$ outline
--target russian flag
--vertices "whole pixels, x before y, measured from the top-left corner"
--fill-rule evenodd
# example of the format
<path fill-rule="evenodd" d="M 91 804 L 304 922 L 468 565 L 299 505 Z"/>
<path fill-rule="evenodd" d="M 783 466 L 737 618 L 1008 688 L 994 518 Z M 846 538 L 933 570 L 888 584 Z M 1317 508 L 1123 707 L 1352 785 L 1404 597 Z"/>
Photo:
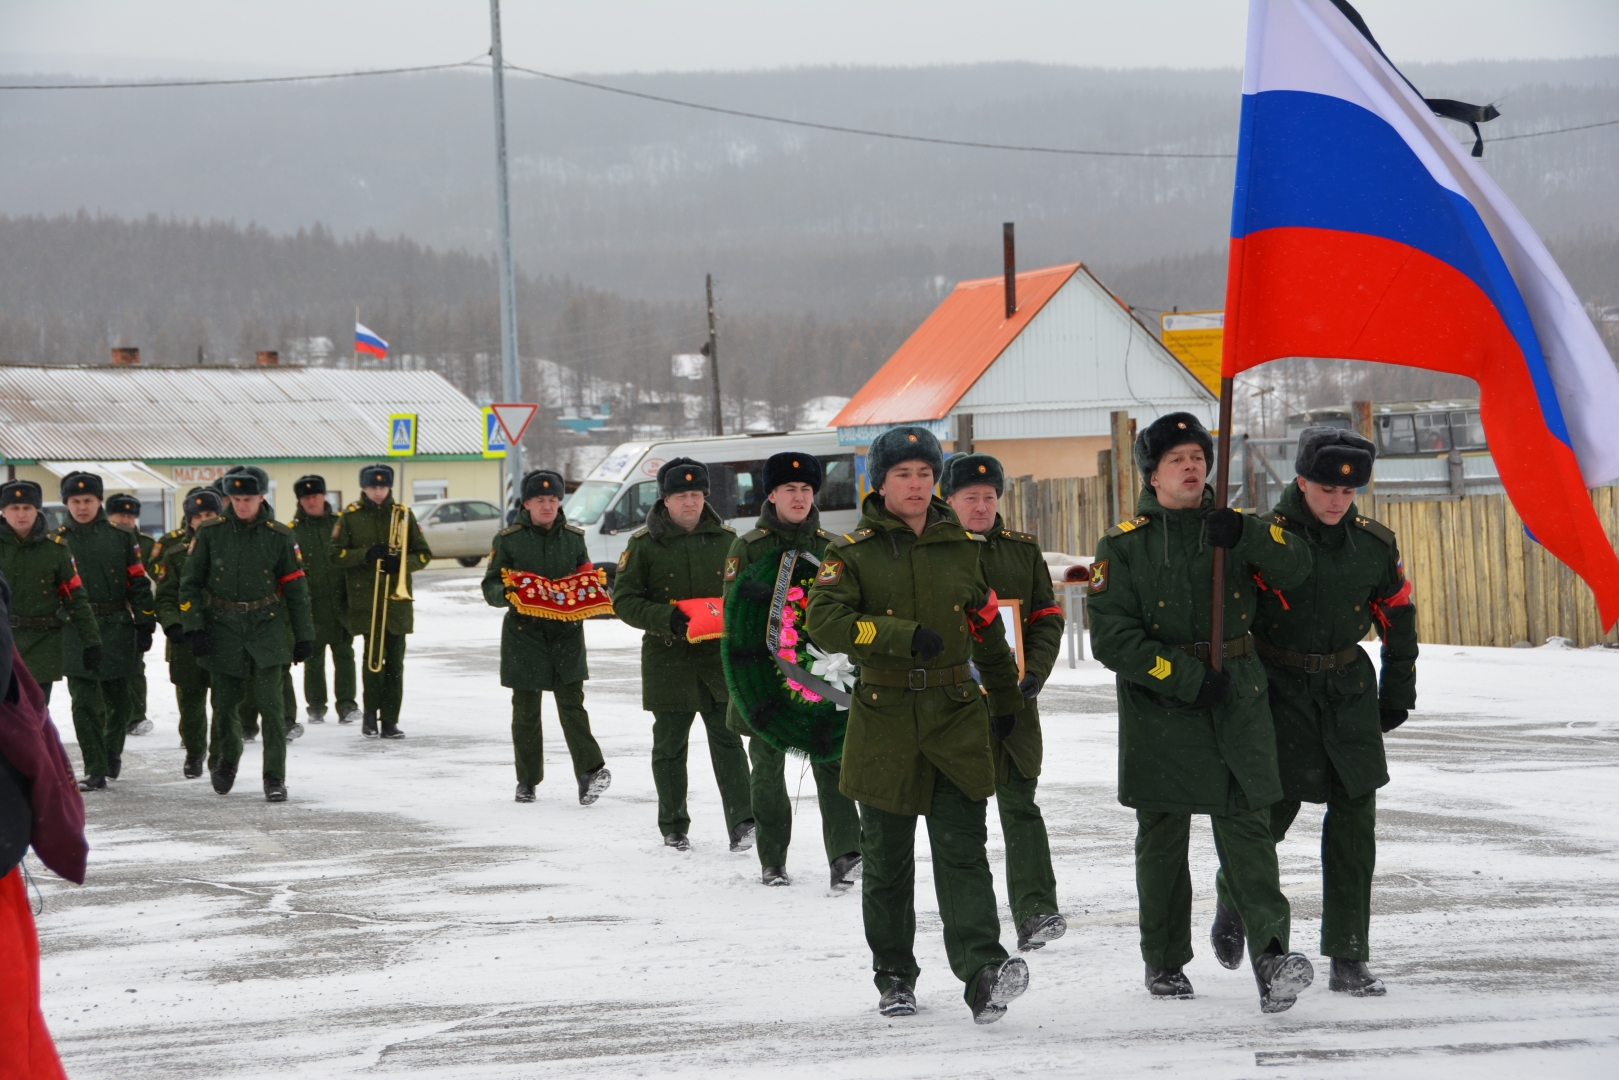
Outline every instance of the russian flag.
<path fill-rule="evenodd" d="M 377 334 L 358 322 L 355 328 L 355 350 L 357 354 L 364 354 L 376 357 L 380 359 L 386 359 L 388 350 L 388 343 Z"/>
<path fill-rule="evenodd" d="M 1585 490 L 1619 478 L 1619 371 L 1566 279 L 1528 223 L 1357 24 L 1360 17 L 1342 0 L 1251 0 L 1224 324 L 1223 376 L 1229 377 L 1274 359 L 1293 356 L 1375 361 L 1464 375 L 1478 382 L 1483 422 L 1502 482 L 1531 535 L 1591 585 L 1605 628 L 1619 619 L 1619 562 Z"/>

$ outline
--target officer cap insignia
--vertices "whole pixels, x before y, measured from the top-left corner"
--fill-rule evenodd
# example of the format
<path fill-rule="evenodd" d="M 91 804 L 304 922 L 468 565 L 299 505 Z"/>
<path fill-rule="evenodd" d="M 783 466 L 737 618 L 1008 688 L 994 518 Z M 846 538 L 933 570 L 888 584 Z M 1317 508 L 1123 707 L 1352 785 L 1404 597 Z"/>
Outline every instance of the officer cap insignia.
<path fill-rule="evenodd" d="M 792 463 L 793 468 L 800 468 L 798 459 L 794 459 Z"/>
<path fill-rule="evenodd" d="M 689 482 L 693 480 L 693 474 L 690 472 L 686 472 L 684 475 L 684 479 Z"/>
<path fill-rule="evenodd" d="M 1179 421 L 1181 422 L 1177 422 L 1177 428 L 1181 429 L 1185 429 L 1187 425 L 1184 421 Z"/>
<path fill-rule="evenodd" d="M 987 473 L 987 465 L 981 464 L 977 466 L 977 471 L 981 474 Z"/>
<path fill-rule="evenodd" d="M 912 433 L 907 436 L 909 442 L 916 442 L 917 438 L 916 434 Z"/>

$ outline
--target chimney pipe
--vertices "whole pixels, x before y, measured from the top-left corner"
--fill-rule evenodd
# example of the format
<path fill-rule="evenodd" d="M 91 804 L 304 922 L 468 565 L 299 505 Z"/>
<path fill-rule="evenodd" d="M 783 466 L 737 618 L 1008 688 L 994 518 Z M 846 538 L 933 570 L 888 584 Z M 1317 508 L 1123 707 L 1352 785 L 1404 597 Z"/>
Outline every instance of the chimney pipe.
<path fill-rule="evenodd" d="M 1009 320 L 1016 314 L 1017 306 L 1015 276 L 1016 275 L 1015 264 L 1014 224 L 1006 221 L 1003 225 L 1003 238 L 1005 289 L 1005 317 Z"/>
<path fill-rule="evenodd" d="M 111 352 L 111 362 L 114 366 L 125 365 L 134 365 L 140 363 L 139 349 L 135 347 L 112 347 Z"/>
<path fill-rule="evenodd" d="M 279 355 L 278 351 L 272 350 L 266 351 L 258 351 L 256 355 L 257 364 L 265 366 L 276 366 L 279 362 Z"/>

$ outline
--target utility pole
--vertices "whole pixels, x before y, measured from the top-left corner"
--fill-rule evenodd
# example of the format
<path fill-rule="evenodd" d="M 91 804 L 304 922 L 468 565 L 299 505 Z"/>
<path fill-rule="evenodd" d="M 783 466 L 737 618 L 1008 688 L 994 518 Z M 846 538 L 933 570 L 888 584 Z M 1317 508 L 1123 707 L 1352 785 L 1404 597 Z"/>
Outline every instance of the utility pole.
<path fill-rule="evenodd" d="M 706 275 L 707 314 L 709 338 L 705 351 L 708 359 L 711 376 L 712 402 L 712 434 L 716 436 L 723 435 L 723 418 L 721 410 L 721 394 L 717 355 L 717 334 L 712 273 Z"/>
<path fill-rule="evenodd" d="M 498 232 L 498 257 L 502 363 L 502 392 L 507 402 L 521 402 L 518 372 L 518 348 L 515 303 L 515 288 L 510 221 L 502 52 L 499 0 L 490 0 L 491 28 L 491 50 L 495 127 Z M 523 454 L 520 442 L 509 440 L 506 456 L 506 478 L 513 495 L 519 490 L 523 475 Z M 503 506 L 507 500 L 503 494 Z"/>

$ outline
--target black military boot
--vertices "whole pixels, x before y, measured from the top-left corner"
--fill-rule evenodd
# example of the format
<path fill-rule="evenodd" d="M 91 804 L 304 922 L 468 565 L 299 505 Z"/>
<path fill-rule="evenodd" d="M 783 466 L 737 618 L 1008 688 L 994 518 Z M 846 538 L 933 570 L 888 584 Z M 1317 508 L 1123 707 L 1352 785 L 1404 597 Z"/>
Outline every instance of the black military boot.
<path fill-rule="evenodd" d="M 78 789 L 82 792 L 97 790 L 105 790 L 107 786 L 107 778 L 103 775 L 87 775 L 78 782 Z"/>
<path fill-rule="evenodd" d="M 1313 967 L 1304 955 L 1294 952 L 1283 954 L 1273 941 L 1272 947 L 1253 961 L 1253 969 L 1260 993 L 1261 1008 L 1264 1013 L 1282 1012 L 1292 1007 L 1300 993 L 1313 982 Z"/>
<path fill-rule="evenodd" d="M 762 883 L 767 886 L 787 886 L 791 885 L 791 879 L 784 867 L 778 866 L 767 866 L 762 868 L 761 877 Z"/>
<path fill-rule="evenodd" d="M 234 785 L 238 767 L 236 762 L 219 762 L 211 772 L 211 781 L 215 791 L 222 795 L 228 794 Z"/>
<path fill-rule="evenodd" d="M 289 744 L 300 737 L 306 732 L 303 724 L 294 722 L 286 730 L 286 739 Z"/>
<path fill-rule="evenodd" d="M 852 852 L 835 858 L 830 865 L 831 888 L 835 891 L 843 891 L 853 887 L 853 874 L 860 866 L 862 858 L 860 853 Z"/>
<path fill-rule="evenodd" d="M 380 736 L 384 739 L 401 739 L 406 737 L 405 733 L 400 729 L 397 723 L 387 722 L 382 722 Z"/>
<path fill-rule="evenodd" d="M 126 730 L 126 735 L 131 736 L 143 736 L 151 733 L 154 728 L 153 722 L 149 719 L 139 719 L 131 723 Z"/>
<path fill-rule="evenodd" d="M 326 722 L 327 710 L 326 706 L 306 706 L 306 721 L 310 724 L 323 724 Z"/>
<path fill-rule="evenodd" d="M 1217 900 L 1217 907 L 1211 930 L 1211 944 L 1215 957 L 1224 968 L 1235 970 L 1241 966 L 1245 950 L 1245 928 L 1239 913 Z"/>
<path fill-rule="evenodd" d="M 917 1007 L 913 988 L 905 982 L 895 982 L 882 993 L 879 1003 L 879 1013 L 885 1017 L 908 1016 L 914 1015 Z"/>
<path fill-rule="evenodd" d="M 121 773 L 121 755 L 109 754 L 107 756 L 108 771 L 106 775 L 108 779 L 117 780 Z"/>
<path fill-rule="evenodd" d="M 515 801 L 519 803 L 534 803 L 536 798 L 535 786 L 528 784 L 520 783 L 516 785 L 515 797 Z"/>
<path fill-rule="evenodd" d="M 1144 982 L 1153 998 L 1189 1000 L 1195 996 L 1192 985 L 1181 967 L 1161 968 L 1146 963 Z"/>
<path fill-rule="evenodd" d="M 201 776 L 203 769 L 203 759 L 200 757 L 186 757 L 183 768 L 183 776 L 186 778 L 196 778 Z"/>
<path fill-rule="evenodd" d="M 690 846 L 689 838 L 685 833 L 679 832 L 672 832 L 663 837 L 665 845 L 681 851 L 685 851 L 689 850 Z"/>
<path fill-rule="evenodd" d="M 367 738 L 376 738 L 378 734 L 377 716 L 374 712 L 368 710 L 363 713 L 362 730 L 362 735 Z"/>
<path fill-rule="evenodd" d="M 1381 980 L 1369 972 L 1366 962 L 1339 958 L 1330 958 L 1329 990 L 1336 992 L 1346 992 L 1355 997 L 1379 997 L 1386 995 L 1386 987 Z"/>
<path fill-rule="evenodd" d="M 590 805 L 599 799 L 600 795 L 607 790 L 611 782 L 611 772 L 604 766 L 600 766 L 595 769 L 578 776 L 578 792 L 580 805 Z"/>
<path fill-rule="evenodd" d="M 284 783 L 280 778 L 270 777 L 265 777 L 262 782 L 267 802 L 277 803 L 286 801 L 288 796 L 287 790 Z"/>
<path fill-rule="evenodd" d="M 755 822 L 751 819 L 739 823 L 730 833 L 730 852 L 744 852 L 750 850 L 753 846 L 754 842 Z"/>
<path fill-rule="evenodd" d="M 1035 913 L 1023 922 L 1018 931 L 1018 950 L 1024 952 L 1040 949 L 1047 943 L 1063 936 L 1066 931 L 1066 921 L 1060 914 L 1048 913 Z"/>
<path fill-rule="evenodd" d="M 339 715 L 338 723 L 346 725 L 354 723 L 362 717 L 362 713 L 356 709 L 352 709 Z"/>
<path fill-rule="evenodd" d="M 1012 957 L 999 964 L 985 968 L 979 976 L 971 1008 L 974 1023 L 981 1025 L 993 1024 L 1005 1015 L 1009 1003 L 1026 991 L 1030 979 L 1026 962 L 1020 957 Z"/>

